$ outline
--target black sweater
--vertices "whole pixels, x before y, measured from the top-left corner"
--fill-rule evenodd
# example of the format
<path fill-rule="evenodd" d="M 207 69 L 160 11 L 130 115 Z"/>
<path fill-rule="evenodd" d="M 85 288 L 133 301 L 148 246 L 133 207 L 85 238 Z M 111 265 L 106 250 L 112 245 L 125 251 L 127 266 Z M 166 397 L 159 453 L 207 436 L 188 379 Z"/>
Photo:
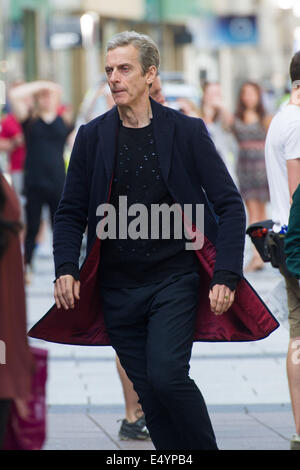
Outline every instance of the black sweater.
<path fill-rule="evenodd" d="M 157 153 L 153 136 L 152 123 L 148 126 L 143 128 L 126 128 L 121 124 L 118 145 L 118 151 L 111 193 L 110 203 L 115 207 L 117 214 L 119 209 L 119 196 L 127 196 L 127 208 L 136 203 L 142 203 L 147 209 L 145 221 L 146 226 L 142 227 L 138 226 L 137 231 L 146 229 L 144 236 L 149 237 L 145 239 L 140 238 L 135 240 L 129 236 L 125 239 L 103 240 L 101 247 L 100 264 L 101 274 L 100 281 L 103 285 L 113 287 L 131 287 L 158 282 L 175 272 L 180 273 L 192 272 L 199 269 L 199 264 L 195 252 L 186 250 L 184 246 L 185 238 L 175 239 L 173 217 L 170 217 L 170 236 L 167 240 L 162 238 L 162 226 L 159 224 L 159 239 L 151 239 L 151 204 L 172 206 L 175 202 L 169 194 L 161 176 L 159 157 Z M 137 212 L 136 216 L 127 217 L 126 234 L 130 223 L 141 213 Z M 117 233 L 118 235 L 119 220 L 117 216 Z"/>

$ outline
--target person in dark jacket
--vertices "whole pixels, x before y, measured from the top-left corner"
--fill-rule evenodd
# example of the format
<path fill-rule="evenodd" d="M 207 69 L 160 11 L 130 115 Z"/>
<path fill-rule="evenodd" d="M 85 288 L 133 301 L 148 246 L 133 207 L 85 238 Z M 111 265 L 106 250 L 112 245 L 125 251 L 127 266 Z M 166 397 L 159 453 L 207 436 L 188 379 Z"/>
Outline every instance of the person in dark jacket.
<path fill-rule="evenodd" d="M 285 237 L 285 243 L 286 263 L 289 271 L 294 275 L 296 279 L 300 280 L 300 184 L 299 184 L 296 190 L 293 195 L 289 218 L 288 229 L 287 233 Z"/>
<path fill-rule="evenodd" d="M 54 295 L 57 304 L 28 332 L 30 336 L 63 343 L 113 346 L 140 399 L 149 432 L 156 449 L 218 449 L 216 439 L 202 394 L 188 373 L 193 340 L 252 340 L 265 337 L 279 325 L 243 277 L 243 256 L 245 236 L 245 213 L 242 200 L 201 119 L 189 117 L 149 99 L 149 90 L 159 68 L 159 52 L 154 42 L 147 36 L 132 32 L 123 32 L 113 38 L 107 45 L 106 74 L 116 107 L 78 129 L 62 198 L 55 216 L 54 233 L 54 253 L 56 276 Z M 185 236 L 177 237 L 178 233 L 169 222 L 168 238 L 160 225 L 154 236 L 144 233 L 150 210 L 159 205 L 170 209 L 175 204 L 180 216 L 175 229 L 184 228 Z M 82 235 L 88 225 L 87 257 L 79 271 L 78 264 Z M 109 232 L 114 208 L 119 237 Z M 131 217 L 138 206 L 143 214 L 139 223 Z M 123 218 L 124 198 L 128 200 L 128 218 Z M 140 226 L 140 236 L 130 235 L 135 224 Z"/>
<path fill-rule="evenodd" d="M 25 262 L 26 280 L 29 284 L 31 279 L 32 263 L 35 245 L 40 226 L 42 209 L 45 204 L 49 207 L 50 215 L 50 224 L 53 225 L 54 214 L 58 206 L 61 197 L 65 179 L 65 164 L 63 156 L 64 149 L 67 139 L 73 128 L 71 110 L 66 108 L 62 110 L 60 102 L 62 90 L 60 86 L 55 83 L 42 80 L 23 84 L 12 89 L 10 96 L 12 106 L 16 117 L 22 126 L 27 150 L 24 168 L 24 181 L 23 188 L 26 198 L 25 214 L 27 224 L 25 242 Z M 35 103 L 33 108 L 31 102 Z M 28 100 L 30 96 L 32 100 Z"/>
<path fill-rule="evenodd" d="M 32 389 L 32 384 L 34 365 L 26 334 L 26 312 L 23 267 L 19 234 L 21 213 L 18 199 L 16 193 L 6 180 L 4 176 L 0 171 L 0 450 L 3 445 L 11 406 L 13 401 L 20 404 L 29 399 Z"/>

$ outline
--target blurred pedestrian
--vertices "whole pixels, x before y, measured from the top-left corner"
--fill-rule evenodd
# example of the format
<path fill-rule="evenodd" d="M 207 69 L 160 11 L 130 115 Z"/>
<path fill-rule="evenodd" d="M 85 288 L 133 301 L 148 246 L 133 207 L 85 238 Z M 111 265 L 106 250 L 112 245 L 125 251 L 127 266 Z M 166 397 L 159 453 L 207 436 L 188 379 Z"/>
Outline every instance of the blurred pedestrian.
<path fill-rule="evenodd" d="M 96 85 L 87 91 L 81 104 L 75 121 L 75 125 L 73 134 L 77 135 L 76 134 L 79 128 L 83 124 L 85 124 L 113 107 L 114 105 L 113 99 L 105 78 L 101 78 Z"/>
<path fill-rule="evenodd" d="M 21 198 L 23 183 L 23 169 L 25 158 L 25 148 L 22 129 L 19 123 L 12 112 L 5 116 L 1 122 L 0 139 L 0 149 L 8 153 L 9 166 L 8 171 L 11 177 L 13 187 L 19 197 Z M 1 144 L 7 144 L 6 146 L 2 146 Z"/>
<path fill-rule="evenodd" d="M 204 121 L 211 137 L 216 147 L 235 183 L 237 184 L 237 180 L 235 168 L 237 153 L 237 143 L 231 131 L 231 127 L 233 123 L 233 116 L 227 109 L 223 99 L 221 85 L 219 82 L 205 82 L 203 86 L 203 92 L 200 110 L 200 116 Z"/>
<path fill-rule="evenodd" d="M 20 238 L 23 246 L 24 240 L 25 219 L 24 212 L 24 205 L 25 203 L 23 191 L 24 165 L 26 152 L 26 148 L 23 134 L 23 130 L 21 125 L 13 112 L 9 108 L 9 111 L 3 118 L 0 125 L 0 150 L 5 151 L 8 155 L 8 172 L 11 178 L 12 185 L 20 201 L 21 217 L 23 227 L 20 233 Z M 8 104 L 10 101 L 10 93 L 13 88 L 22 84 L 23 84 L 22 80 L 11 83 L 8 94 Z M 32 108 L 33 102 L 31 97 L 28 97 L 28 106 Z M 1 146 L 6 142 L 6 146 Z"/>
<path fill-rule="evenodd" d="M 193 101 L 187 98 L 183 97 L 179 97 L 176 101 L 176 109 L 178 108 L 179 111 L 187 116 L 199 118 L 200 116 L 200 111 L 196 105 Z"/>
<path fill-rule="evenodd" d="M 26 214 L 25 263 L 26 279 L 29 283 L 32 270 L 32 260 L 35 244 L 41 221 L 41 212 L 44 204 L 49 207 L 52 225 L 55 212 L 62 194 L 65 178 L 65 164 L 63 156 L 64 149 L 67 138 L 73 129 L 72 117 L 68 107 L 61 114 L 59 110 L 62 90 L 60 86 L 54 83 L 45 81 L 37 81 L 18 86 L 11 90 L 10 99 L 15 114 L 22 126 L 27 150 L 24 171 L 24 191 L 26 198 L 26 205 L 25 210 Z M 28 104 L 28 97 L 32 97 L 34 104 L 33 110 Z"/>
<path fill-rule="evenodd" d="M 269 182 L 272 217 L 274 224 L 273 230 L 279 232 L 289 223 L 290 205 L 295 192 L 300 182 L 300 51 L 293 56 L 290 66 L 290 76 L 292 84 L 292 89 L 289 103 L 278 111 L 272 120 L 267 135 L 265 153 L 267 173 Z M 295 354 L 295 347 L 300 340 L 300 288 L 297 278 L 285 276 L 289 313 L 289 320 L 290 338 L 287 355 L 287 372 L 293 412 L 295 421 L 296 433 L 291 440 L 291 448 L 300 450 L 300 364 L 294 360 Z M 290 232 L 287 236 L 287 247 L 290 258 L 288 262 L 294 273 L 293 264 L 294 256 L 289 250 L 294 246 L 299 225 L 299 219 L 293 218 L 294 212 L 299 210 L 296 202 L 299 196 L 297 193 L 291 220 L 292 224 Z"/>
<path fill-rule="evenodd" d="M 262 90 L 258 84 L 251 82 L 245 82 L 240 89 L 235 117 L 233 124 L 233 130 L 239 145 L 239 149 L 237 165 L 237 176 L 239 183 L 239 188 L 247 208 L 248 218 L 248 225 L 267 219 L 266 212 L 266 205 L 269 200 L 269 193 L 264 154 L 265 141 L 266 135 L 271 118 L 265 111 L 262 99 Z M 248 272 L 263 269 L 264 263 L 253 245 L 253 257 L 243 271 Z"/>
<path fill-rule="evenodd" d="M 27 339 L 25 298 L 23 268 L 20 240 L 18 234 L 20 227 L 20 210 L 18 198 L 0 171 L 0 351 L 0 450 L 2 447 L 11 406 L 13 401 L 21 402 L 29 399 L 31 392 L 33 372 L 33 361 Z"/>
<path fill-rule="evenodd" d="M 166 99 L 164 95 L 163 87 L 160 76 L 161 75 L 157 74 L 150 88 L 150 94 L 151 98 L 155 100 L 157 102 L 163 105 L 166 104 Z"/>
<path fill-rule="evenodd" d="M 9 164 L 8 171 L 11 177 L 12 184 L 14 189 L 21 200 L 23 185 L 23 173 L 26 149 L 24 140 L 22 127 L 14 113 L 10 110 L 3 118 L 0 125 L 0 139 L 4 139 L 9 144 L 6 150 L 8 153 L 8 158 Z M 22 82 L 18 81 L 11 84 L 8 94 L 8 98 L 10 102 L 10 94 L 12 89 L 24 83 Z M 28 106 L 32 107 L 33 103 L 31 97 L 28 97 Z"/>

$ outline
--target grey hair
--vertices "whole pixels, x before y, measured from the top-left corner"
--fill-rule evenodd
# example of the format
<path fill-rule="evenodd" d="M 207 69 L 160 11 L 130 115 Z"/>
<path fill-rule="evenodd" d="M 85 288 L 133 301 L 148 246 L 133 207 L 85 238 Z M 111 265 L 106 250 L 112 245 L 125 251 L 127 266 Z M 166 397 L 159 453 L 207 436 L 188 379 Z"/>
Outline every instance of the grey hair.
<path fill-rule="evenodd" d="M 160 63 L 160 57 L 159 50 L 157 46 L 153 40 L 147 35 L 143 34 L 133 31 L 125 31 L 115 35 L 108 41 L 107 46 L 107 52 L 116 48 L 119 47 L 127 46 L 131 44 L 137 48 L 139 52 L 139 57 L 143 73 L 144 74 L 148 71 L 150 66 L 155 65 L 158 71 Z"/>

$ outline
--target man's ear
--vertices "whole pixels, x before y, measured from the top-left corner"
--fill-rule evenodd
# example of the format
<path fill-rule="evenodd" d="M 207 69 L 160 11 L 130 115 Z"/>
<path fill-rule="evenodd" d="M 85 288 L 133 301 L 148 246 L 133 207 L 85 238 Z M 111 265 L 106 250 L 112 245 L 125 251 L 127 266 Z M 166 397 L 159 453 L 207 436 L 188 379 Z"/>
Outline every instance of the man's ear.
<path fill-rule="evenodd" d="M 155 79 L 157 74 L 157 70 L 156 66 L 153 65 L 149 67 L 147 74 L 148 75 L 147 80 L 147 84 L 152 84 Z"/>

